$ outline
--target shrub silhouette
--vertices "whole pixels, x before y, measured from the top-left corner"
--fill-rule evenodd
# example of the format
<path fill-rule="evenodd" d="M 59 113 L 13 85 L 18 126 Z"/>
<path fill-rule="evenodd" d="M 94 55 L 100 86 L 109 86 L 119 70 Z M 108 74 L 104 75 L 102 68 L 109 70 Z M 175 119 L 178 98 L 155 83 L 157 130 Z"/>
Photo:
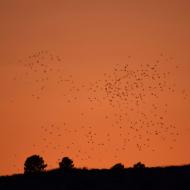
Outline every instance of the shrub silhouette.
<path fill-rule="evenodd" d="M 123 170 L 124 169 L 124 165 L 122 163 L 118 163 L 116 164 L 110 168 L 112 169 L 110 170 Z"/>
<path fill-rule="evenodd" d="M 38 155 L 33 155 L 29 157 L 28 157 L 25 162 L 24 165 L 24 172 L 25 174 L 32 173 L 43 172 L 47 166 L 47 164 L 45 164 L 43 158 Z"/>
<path fill-rule="evenodd" d="M 81 169 L 87 171 L 89 169 L 86 167 L 84 167 Z"/>
<path fill-rule="evenodd" d="M 143 163 L 139 162 L 133 165 L 135 166 L 132 167 L 137 168 L 145 168 L 145 165 Z"/>
<path fill-rule="evenodd" d="M 59 165 L 60 169 L 70 170 L 74 168 L 74 165 L 72 160 L 68 157 L 63 157 L 62 161 L 58 163 L 60 164 Z"/>

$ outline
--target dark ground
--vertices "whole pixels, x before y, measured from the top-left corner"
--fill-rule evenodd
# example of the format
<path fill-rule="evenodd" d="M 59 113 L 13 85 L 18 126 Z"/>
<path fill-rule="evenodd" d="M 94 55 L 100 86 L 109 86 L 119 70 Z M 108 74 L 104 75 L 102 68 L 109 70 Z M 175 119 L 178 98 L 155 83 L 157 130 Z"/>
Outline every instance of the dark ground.
<path fill-rule="evenodd" d="M 173 167 L 167 167 L 163 168 L 159 167 L 155 168 L 131 168 L 120 170 L 97 169 L 85 170 L 79 169 L 75 169 L 68 171 L 59 170 L 59 169 L 37 174 L 24 175 L 22 174 L 10 176 L 4 176 L 0 177 L 0 190 L 22 190 L 24 189 L 29 190 L 33 189 L 34 190 L 42 189 L 43 190 L 58 190 L 56 189 L 70 190 L 74 189 L 81 190 L 116 190 L 121 189 L 132 190 L 172 190 L 190 190 L 190 165 L 185 166 Z"/>

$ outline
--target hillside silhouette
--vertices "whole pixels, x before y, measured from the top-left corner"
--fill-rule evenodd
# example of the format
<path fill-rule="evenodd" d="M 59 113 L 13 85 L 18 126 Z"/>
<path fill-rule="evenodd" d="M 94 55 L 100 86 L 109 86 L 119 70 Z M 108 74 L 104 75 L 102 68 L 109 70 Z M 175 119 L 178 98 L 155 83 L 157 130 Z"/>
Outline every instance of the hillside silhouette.
<path fill-rule="evenodd" d="M 16 189 L 21 190 L 26 189 L 30 190 L 43 189 L 47 190 L 54 189 L 73 190 L 108 190 L 117 189 L 150 190 L 186 190 L 190 189 L 190 165 L 179 166 L 159 167 L 149 168 L 145 167 L 142 163 L 138 163 L 132 168 L 124 168 L 122 164 L 118 164 L 114 165 L 111 169 L 101 169 L 73 168 L 73 165 L 70 163 L 72 167 L 69 169 L 64 169 L 64 167 L 48 171 L 30 173 L 20 174 L 15 175 L 11 176 L 4 176 L 0 177 L 0 189 L 5 190 L 11 190 Z"/>

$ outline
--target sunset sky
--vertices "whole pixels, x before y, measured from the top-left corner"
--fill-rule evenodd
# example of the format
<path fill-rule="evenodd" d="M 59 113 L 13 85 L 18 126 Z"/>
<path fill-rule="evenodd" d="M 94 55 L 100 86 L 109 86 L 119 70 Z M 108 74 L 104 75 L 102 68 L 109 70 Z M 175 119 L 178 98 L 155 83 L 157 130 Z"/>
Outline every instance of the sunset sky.
<path fill-rule="evenodd" d="M 12 174 L 22 172 L 25 159 L 29 156 L 35 154 L 42 155 L 49 169 L 58 167 L 58 160 L 65 156 L 72 158 L 76 167 L 101 168 L 108 168 L 121 161 L 127 168 L 140 161 L 149 166 L 182 165 L 190 163 L 190 43 L 190 0 L 184 0 L 0 0 L 0 152 L 0 175 Z"/>

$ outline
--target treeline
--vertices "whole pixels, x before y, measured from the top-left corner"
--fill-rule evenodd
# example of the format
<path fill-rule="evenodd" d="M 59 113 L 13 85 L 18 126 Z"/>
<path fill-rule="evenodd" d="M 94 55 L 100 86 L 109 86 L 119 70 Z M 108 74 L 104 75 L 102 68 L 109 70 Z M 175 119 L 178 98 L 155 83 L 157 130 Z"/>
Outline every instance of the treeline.
<path fill-rule="evenodd" d="M 25 162 L 24 165 L 24 173 L 27 174 L 34 173 L 45 172 L 46 170 L 47 165 L 42 157 L 38 155 L 33 155 L 29 157 L 28 157 Z M 74 163 L 72 159 L 68 157 L 63 157 L 61 161 L 59 163 L 59 168 L 63 170 L 71 170 L 75 168 L 74 165 Z M 118 163 L 116 164 L 109 169 L 114 170 L 123 170 L 125 168 L 123 163 Z M 145 165 L 143 163 L 139 162 L 133 165 L 134 168 L 145 168 Z M 85 166 L 84 169 L 86 169 Z"/>
<path fill-rule="evenodd" d="M 94 169 L 80 168 L 76 168 L 72 159 L 68 157 L 63 157 L 58 164 L 58 168 L 52 170 L 46 171 L 47 165 L 42 157 L 38 155 L 32 155 L 25 160 L 24 165 L 24 174 L 18 174 L 10 176 L 0 176 L 0 190 L 11 190 L 15 189 L 22 190 L 28 189 L 26 190 L 43 190 L 41 189 L 50 190 L 54 189 L 57 190 L 121 190 L 125 189 L 130 190 L 190 190 L 190 165 L 179 166 L 161 167 L 156 167 L 150 168 L 145 166 L 143 163 L 139 162 L 133 165 L 134 166 L 126 169 L 122 163 L 118 163 L 108 169 Z"/>

